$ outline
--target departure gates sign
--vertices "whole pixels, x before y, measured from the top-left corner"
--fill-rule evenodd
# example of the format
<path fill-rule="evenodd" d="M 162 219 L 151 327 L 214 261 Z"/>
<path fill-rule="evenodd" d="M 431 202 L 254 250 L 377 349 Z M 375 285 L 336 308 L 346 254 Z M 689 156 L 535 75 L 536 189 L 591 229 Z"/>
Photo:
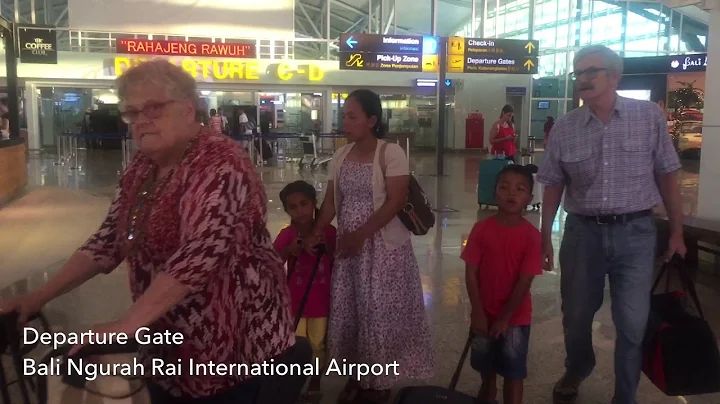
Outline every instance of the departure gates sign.
<path fill-rule="evenodd" d="M 457 37 L 449 37 L 448 42 L 447 73 L 491 73 L 514 74 L 538 74 L 538 54 L 539 40 L 491 39 L 481 39 Z"/>
<path fill-rule="evenodd" d="M 395 35 L 379 35 L 371 34 L 343 33 L 340 37 L 339 50 L 341 70 L 392 71 L 421 72 L 438 72 L 438 37 L 430 36 Z"/>

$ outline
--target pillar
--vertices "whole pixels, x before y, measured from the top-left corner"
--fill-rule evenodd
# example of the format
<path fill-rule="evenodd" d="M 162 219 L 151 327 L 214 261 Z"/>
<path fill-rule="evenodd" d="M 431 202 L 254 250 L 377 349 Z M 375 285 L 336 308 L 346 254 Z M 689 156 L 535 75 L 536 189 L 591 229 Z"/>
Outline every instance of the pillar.
<path fill-rule="evenodd" d="M 332 131 L 333 121 L 333 107 L 332 88 L 327 88 L 323 91 L 323 95 L 322 124 L 322 129 L 321 133 L 326 134 L 330 133 Z"/>
<path fill-rule="evenodd" d="M 25 101 L 24 106 L 27 125 L 27 142 L 29 150 L 39 150 L 42 148 L 42 144 L 40 134 L 40 126 L 39 121 L 40 117 L 39 98 L 37 91 L 37 84 L 26 82 L 25 87 Z M 50 130 L 49 128 L 45 130 Z"/>
<path fill-rule="evenodd" d="M 720 110 L 720 71 L 713 69 L 713 66 L 720 66 L 720 40 L 715 40 L 720 38 L 720 7 L 715 3 L 713 8 L 709 10 L 710 18 L 707 50 L 708 55 L 705 86 L 704 115 L 699 185 L 698 186 L 698 196 L 697 217 L 713 220 L 720 220 L 720 172 L 720 168 L 714 156 L 720 155 L 720 115 L 713 112 Z"/>

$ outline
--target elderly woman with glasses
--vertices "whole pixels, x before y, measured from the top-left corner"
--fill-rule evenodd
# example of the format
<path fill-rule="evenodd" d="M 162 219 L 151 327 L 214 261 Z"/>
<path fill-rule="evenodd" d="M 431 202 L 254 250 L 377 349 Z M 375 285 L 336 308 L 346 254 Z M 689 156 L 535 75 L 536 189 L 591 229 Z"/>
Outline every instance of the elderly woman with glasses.
<path fill-rule="evenodd" d="M 131 68 L 117 79 L 122 117 L 130 126 L 133 140 L 139 151 L 121 179 L 107 216 L 97 232 L 73 255 L 56 276 L 39 289 L 27 295 L 2 304 L 2 311 L 20 311 L 21 320 L 51 300 L 71 290 L 98 274 L 112 271 L 126 259 L 129 269 L 129 283 L 134 303 L 121 319 L 92 327 L 94 334 L 125 333 L 132 339 L 138 330 L 148 326 L 150 333 L 170 333 L 182 336 L 182 343 L 157 343 L 150 346 L 141 345 L 140 356 L 147 364 L 148 389 L 152 403 L 254 403 L 260 387 L 257 379 L 237 370 L 226 376 L 219 372 L 191 376 L 187 365 L 191 360 L 198 364 L 260 364 L 287 352 L 295 343 L 284 269 L 266 227 L 266 194 L 250 160 L 240 146 L 231 139 L 202 128 L 197 119 L 198 98 L 195 80 L 180 68 L 165 61 L 150 61 Z M 148 375 L 152 358 L 160 358 L 166 363 L 186 365 L 179 376 Z"/>

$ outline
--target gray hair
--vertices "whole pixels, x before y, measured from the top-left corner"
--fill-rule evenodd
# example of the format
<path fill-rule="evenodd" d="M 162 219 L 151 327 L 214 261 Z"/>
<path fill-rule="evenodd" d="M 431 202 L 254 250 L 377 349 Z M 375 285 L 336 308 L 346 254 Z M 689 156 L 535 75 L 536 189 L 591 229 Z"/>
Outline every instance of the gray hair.
<path fill-rule="evenodd" d="M 599 55 L 603 60 L 607 62 L 607 68 L 621 75 L 623 72 L 623 59 L 614 51 L 603 45 L 591 45 L 581 49 L 574 55 L 573 66 L 574 66 L 581 60 L 591 55 Z"/>
<path fill-rule="evenodd" d="M 170 99 L 177 100 L 189 100 L 196 109 L 198 108 L 199 100 L 196 82 L 194 78 L 180 67 L 173 64 L 166 60 L 160 59 L 156 59 L 148 61 L 142 62 L 128 69 L 116 79 L 116 84 L 118 92 L 118 97 L 121 103 L 126 99 L 129 88 L 139 85 L 148 85 L 157 86 L 163 89 Z"/>

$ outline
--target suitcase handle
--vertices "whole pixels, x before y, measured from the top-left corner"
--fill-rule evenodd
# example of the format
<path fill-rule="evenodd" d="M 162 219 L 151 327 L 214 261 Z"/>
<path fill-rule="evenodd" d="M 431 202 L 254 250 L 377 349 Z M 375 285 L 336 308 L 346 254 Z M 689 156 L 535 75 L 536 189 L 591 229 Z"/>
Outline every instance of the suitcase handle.
<path fill-rule="evenodd" d="M 466 361 L 472 342 L 472 341 L 475 336 L 471 329 L 469 332 L 468 338 L 464 347 L 459 361 L 451 380 L 449 387 L 450 391 L 455 391 L 463 366 Z"/>
<path fill-rule="evenodd" d="M 298 310 L 295 317 L 294 326 L 296 331 L 302 316 L 303 312 L 308 299 L 309 295 L 313 282 L 326 249 L 324 244 L 320 244 L 316 246 L 317 252 L 315 263 L 310 276 L 307 286 L 300 303 Z M 290 277 L 294 271 L 297 260 L 296 258 L 291 265 L 291 267 L 288 273 L 288 282 L 290 279 Z"/>

